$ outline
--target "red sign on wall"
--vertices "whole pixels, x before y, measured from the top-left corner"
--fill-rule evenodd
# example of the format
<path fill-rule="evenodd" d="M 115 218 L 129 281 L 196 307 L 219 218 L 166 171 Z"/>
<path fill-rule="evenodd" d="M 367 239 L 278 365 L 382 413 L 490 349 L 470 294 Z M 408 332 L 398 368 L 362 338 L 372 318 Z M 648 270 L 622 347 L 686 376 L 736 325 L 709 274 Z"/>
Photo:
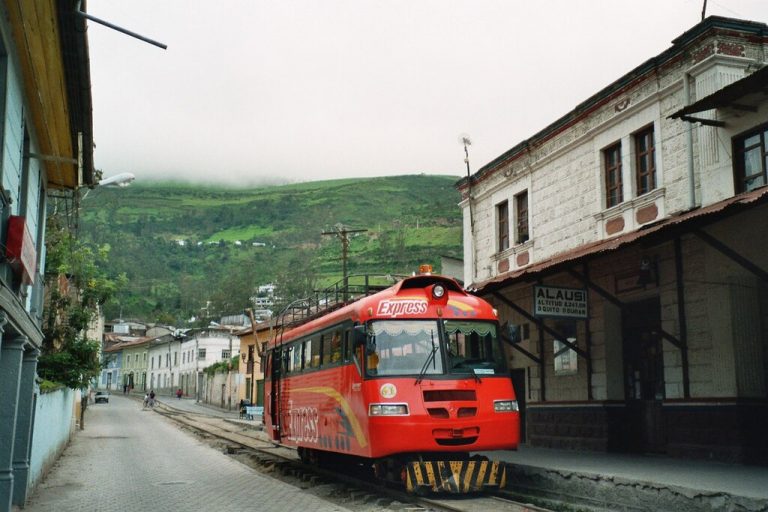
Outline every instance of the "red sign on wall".
<path fill-rule="evenodd" d="M 26 284 L 32 284 L 36 272 L 37 254 L 33 239 L 28 229 L 25 221 L 25 217 L 17 216 L 10 216 L 8 223 L 8 232 L 6 244 L 6 255 L 14 271 L 22 274 L 22 281 Z"/>

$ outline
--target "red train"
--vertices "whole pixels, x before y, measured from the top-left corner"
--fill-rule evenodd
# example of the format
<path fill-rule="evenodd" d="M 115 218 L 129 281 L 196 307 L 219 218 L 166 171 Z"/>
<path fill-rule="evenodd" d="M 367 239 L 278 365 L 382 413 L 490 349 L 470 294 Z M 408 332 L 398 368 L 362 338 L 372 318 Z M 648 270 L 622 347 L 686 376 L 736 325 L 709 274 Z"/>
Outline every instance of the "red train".
<path fill-rule="evenodd" d="M 265 426 L 275 441 L 296 448 L 304 461 L 319 462 L 333 457 L 350 456 L 373 466 L 380 479 L 404 482 L 410 491 L 470 492 L 505 484 L 503 465 L 481 457 L 470 456 L 470 452 L 517 449 L 519 438 L 519 417 L 517 403 L 501 345 L 496 311 L 486 301 L 466 293 L 454 279 L 430 274 L 406 278 L 395 285 L 302 324 L 277 333 L 265 347 Z"/>

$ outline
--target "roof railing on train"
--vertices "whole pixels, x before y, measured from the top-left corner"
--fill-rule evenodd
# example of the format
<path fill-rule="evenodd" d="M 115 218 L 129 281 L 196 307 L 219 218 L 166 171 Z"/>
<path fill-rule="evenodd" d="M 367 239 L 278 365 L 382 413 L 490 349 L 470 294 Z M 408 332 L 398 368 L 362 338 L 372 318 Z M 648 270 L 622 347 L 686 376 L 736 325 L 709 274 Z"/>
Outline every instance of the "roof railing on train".
<path fill-rule="evenodd" d="M 396 274 L 352 274 L 328 287 L 321 290 L 315 290 L 313 296 L 295 301 L 285 307 L 279 316 L 281 326 L 288 327 L 299 325 L 329 312 L 390 287 L 407 276 Z"/>

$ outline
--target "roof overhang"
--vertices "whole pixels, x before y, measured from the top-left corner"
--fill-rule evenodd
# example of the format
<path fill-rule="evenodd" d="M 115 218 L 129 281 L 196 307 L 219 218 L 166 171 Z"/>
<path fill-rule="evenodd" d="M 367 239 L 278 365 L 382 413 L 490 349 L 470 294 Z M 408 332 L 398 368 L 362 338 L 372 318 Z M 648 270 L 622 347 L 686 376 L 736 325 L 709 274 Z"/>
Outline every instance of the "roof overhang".
<path fill-rule="evenodd" d="M 735 196 L 711 205 L 686 212 L 643 227 L 635 231 L 609 239 L 595 242 L 561 253 L 541 262 L 503 274 L 482 282 L 470 285 L 468 289 L 477 295 L 481 296 L 511 285 L 535 279 L 545 274 L 557 273 L 577 263 L 581 263 L 639 243 L 649 244 L 660 243 L 735 214 L 768 203 L 768 187 L 764 187 Z"/>
<path fill-rule="evenodd" d="M 35 155 L 45 169 L 49 188 L 74 189 L 80 186 L 94 184 L 91 83 L 88 46 L 85 19 L 77 15 L 78 0 L 45 0 L 39 1 L 11 0 L 3 4 L 11 29 L 13 41 L 16 47 L 22 80 L 32 125 L 40 153 Z"/>
<path fill-rule="evenodd" d="M 768 65 L 742 79 L 735 82 L 673 113 L 668 118 L 719 126 L 724 126 L 722 122 L 695 117 L 691 115 L 714 109 L 721 109 L 728 108 L 741 111 L 757 112 L 759 104 L 765 102 L 766 95 L 768 95 Z"/>

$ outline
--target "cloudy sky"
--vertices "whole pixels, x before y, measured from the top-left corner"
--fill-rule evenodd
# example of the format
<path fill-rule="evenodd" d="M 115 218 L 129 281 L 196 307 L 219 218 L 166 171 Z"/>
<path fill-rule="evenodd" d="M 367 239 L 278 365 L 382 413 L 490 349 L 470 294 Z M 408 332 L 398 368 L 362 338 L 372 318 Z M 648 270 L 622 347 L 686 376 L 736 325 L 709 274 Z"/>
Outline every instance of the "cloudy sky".
<path fill-rule="evenodd" d="M 470 161 L 473 172 L 523 139 L 529 137 L 626 72 L 669 47 L 672 40 L 700 21 L 703 0 L 423 0 L 88 0 L 88 13 L 168 45 L 165 51 L 90 21 L 88 30 L 92 71 L 96 165 L 106 176 L 131 171 L 139 180 L 174 179 L 228 184 L 316 180 L 420 173 L 462 175 L 466 173 L 460 134 L 471 136 Z M 768 22 L 768 0 L 708 0 L 707 14 Z"/>

